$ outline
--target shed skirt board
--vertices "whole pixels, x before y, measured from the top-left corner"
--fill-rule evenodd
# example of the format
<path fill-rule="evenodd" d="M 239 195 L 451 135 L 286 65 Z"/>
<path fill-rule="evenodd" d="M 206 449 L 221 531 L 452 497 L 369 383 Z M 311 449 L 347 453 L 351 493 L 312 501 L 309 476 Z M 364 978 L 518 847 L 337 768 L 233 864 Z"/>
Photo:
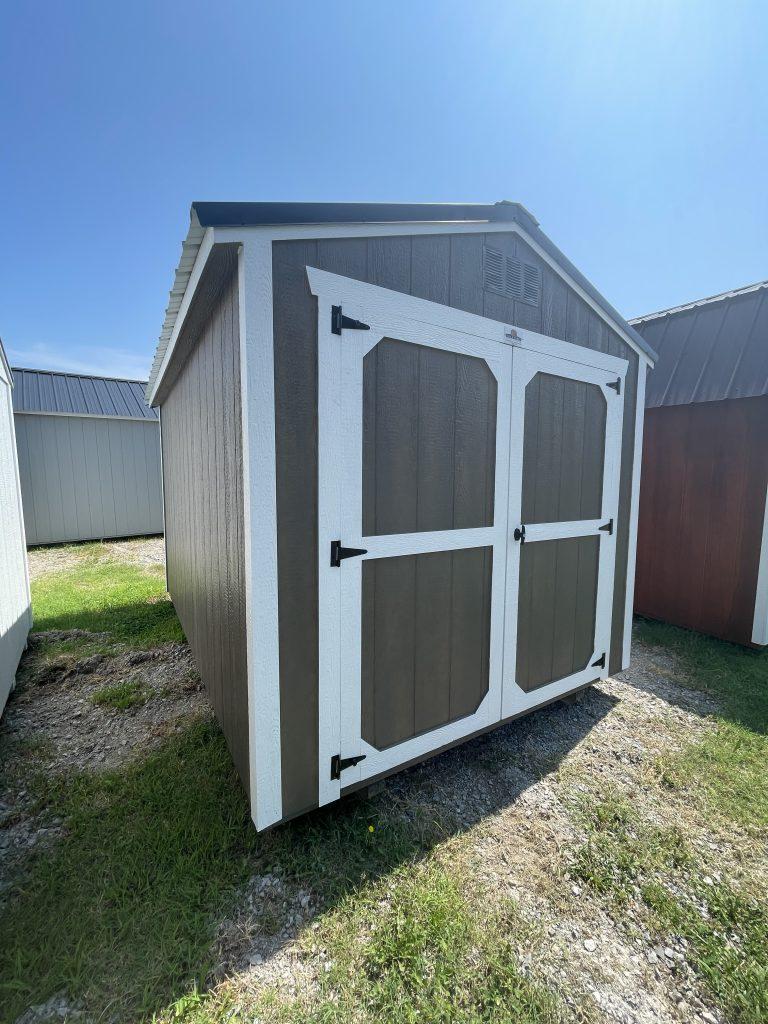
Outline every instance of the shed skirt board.
<path fill-rule="evenodd" d="M 319 574 L 319 804 L 337 799 L 342 789 L 380 775 L 607 674 L 614 564 L 623 396 L 625 361 L 538 335 L 528 351 L 510 344 L 498 322 L 309 268 L 310 285 L 318 298 Z M 525 546 L 514 539 L 513 531 L 525 523 Z"/>

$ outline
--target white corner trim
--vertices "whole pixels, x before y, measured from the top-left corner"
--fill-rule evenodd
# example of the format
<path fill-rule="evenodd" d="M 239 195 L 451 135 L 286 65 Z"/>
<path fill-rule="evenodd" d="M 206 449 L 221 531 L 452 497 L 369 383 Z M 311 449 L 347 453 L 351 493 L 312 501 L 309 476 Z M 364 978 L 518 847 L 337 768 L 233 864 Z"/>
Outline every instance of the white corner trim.
<path fill-rule="evenodd" d="M 640 485 L 641 477 L 647 367 L 641 360 L 638 364 L 638 376 L 637 380 L 633 460 L 626 579 L 623 643 L 621 669 L 626 669 L 630 663 L 634 601 Z"/>
<path fill-rule="evenodd" d="M 153 384 L 151 392 L 147 398 L 147 403 L 151 406 L 155 399 L 166 373 L 196 290 L 214 244 L 214 229 L 207 228 L 196 257 L 175 322 L 173 331 L 167 347 L 159 370 Z"/>
<path fill-rule="evenodd" d="M 767 495 L 764 513 L 756 593 L 752 635 L 752 643 L 762 646 L 768 644 L 768 495 Z"/>
<path fill-rule="evenodd" d="M 238 257 L 244 507 L 246 620 L 251 814 L 257 829 L 263 829 L 282 819 L 277 536 L 274 367 L 271 241 L 267 237 L 249 238 L 242 243 Z"/>

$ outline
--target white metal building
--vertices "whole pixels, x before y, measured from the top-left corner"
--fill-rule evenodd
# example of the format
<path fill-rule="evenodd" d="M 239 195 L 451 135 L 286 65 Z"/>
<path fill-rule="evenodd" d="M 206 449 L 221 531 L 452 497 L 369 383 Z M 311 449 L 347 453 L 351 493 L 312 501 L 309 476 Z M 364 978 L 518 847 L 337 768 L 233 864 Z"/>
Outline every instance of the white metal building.
<path fill-rule="evenodd" d="M 145 405 L 144 382 L 29 369 L 13 368 L 13 401 L 27 543 L 33 545 L 157 534 L 163 532 L 163 520 L 159 421 L 157 412 Z"/>
<path fill-rule="evenodd" d="M 0 523 L 2 527 L 0 531 L 0 714 L 4 707 L 13 684 L 20 657 L 25 645 L 31 622 L 31 606 L 21 494 L 16 449 L 12 403 L 13 379 L 0 341 Z"/>

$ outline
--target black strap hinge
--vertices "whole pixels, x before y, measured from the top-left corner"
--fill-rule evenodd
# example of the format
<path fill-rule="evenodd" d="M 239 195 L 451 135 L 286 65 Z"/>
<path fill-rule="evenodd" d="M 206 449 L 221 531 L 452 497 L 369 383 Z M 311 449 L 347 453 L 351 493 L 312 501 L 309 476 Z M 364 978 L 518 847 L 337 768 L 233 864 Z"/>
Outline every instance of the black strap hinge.
<path fill-rule="evenodd" d="M 606 386 L 616 391 L 617 395 L 621 395 L 621 378 L 619 378 L 614 382 L 608 383 Z"/>
<path fill-rule="evenodd" d="M 370 330 L 369 325 L 344 315 L 341 306 L 332 305 L 331 322 L 331 329 L 334 334 L 341 335 L 343 329 L 360 330 Z"/>
<path fill-rule="evenodd" d="M 340 567 L 342 559 L 363 555 L 367 553 L 367 549 L 349 548 L 342 547 L 340 540 L 333 540 L 331 544 L 330 567 Z"/>
<path fill-rule="evenodd" d="M 608 522 L 599 527 L 599 530 L 608 534 L 611 535 L 613 534 L 613 527 L 614 521 L 612 517 Z"/>
<path fill-rule="evenodd" d="M 338 753 L 331 758 L 331 763 L 330 778 L 333 780 L 339 780 L 341 776 L 341 772 L 346 769 L 354 766 L 365 759 L 366 755 L 359 755 L 343 759 Z"/>
<path fill-rule="evenodd" d="M 604 651 L 598 660 L 592 663 L 592 667 L 598 667 L 605 668 L 606 660 L 606 655 Z"/>

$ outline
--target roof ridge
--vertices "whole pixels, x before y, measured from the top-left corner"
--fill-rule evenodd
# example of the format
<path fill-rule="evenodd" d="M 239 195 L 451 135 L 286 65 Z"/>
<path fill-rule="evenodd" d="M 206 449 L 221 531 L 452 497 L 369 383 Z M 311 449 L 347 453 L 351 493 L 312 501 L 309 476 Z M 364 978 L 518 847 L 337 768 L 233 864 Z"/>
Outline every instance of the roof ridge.
<path fill-rule="evenodd" d="M 764 288 L 768 288 L 768 279 L 747 285 L 672 307 L 629 319 L 628 322 L 632 325 L 696 308 L 715 302 L 738 297 Z"/>
<path fill-rule="evenodd" d="M 60 376 L 64 376 L 100 380 L 109 380 L 118 382 L 133 383 L 146 386 L 147 380 L 136 378 L 128 378 L 99 374 L 82 372 L 66 371 L 42 368 L 15 366 L 10 366 L 11 372 L 24 372 L 54 374 Z"/>

